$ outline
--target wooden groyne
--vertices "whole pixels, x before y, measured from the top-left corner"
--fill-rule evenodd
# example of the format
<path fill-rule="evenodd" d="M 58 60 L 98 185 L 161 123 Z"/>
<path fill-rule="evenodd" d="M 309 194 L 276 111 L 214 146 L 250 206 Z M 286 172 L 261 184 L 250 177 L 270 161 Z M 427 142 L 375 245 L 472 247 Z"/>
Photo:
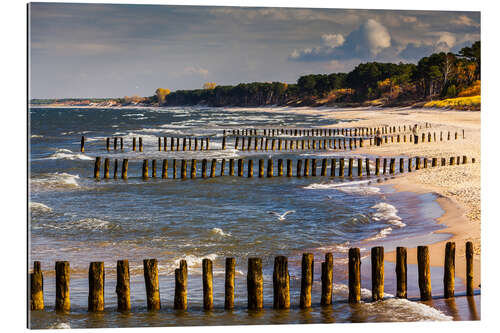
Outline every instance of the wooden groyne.
<path fill-rule="evenodd" d="M 274 160 L 269 157 L 266 164 L 266 177 L 273 177 L 317 177 L 333 177 L 345 178 L 345 164 L 347 160 L 347 178 L 365 178 L 378 177 L 382 175 L 396 175 L 396 158 L 383 158 L 381 163 L 381 158 L 376 158 L 375 160 L 358 158 L 323 158 L 320 165 L 317 159 L 301 159 L 295 160 L 287 159 L 285 164 L 283 159 Z M 225 175 L 227 171 L 229 176 L 235 176 L 234 168 L 235 160 L 229 158 L 229 170 L 226 169 L 226 159 L 211 159 L 210 169 L 208 174 L 208 159 L 201 159 L 201 175 L 197 171 L 197 159 L 185 160 L 170 160 L 164 159 L 162 163 L 161 179 L 168 179 L 170 164 L 170 179 L 187 179 L 187 170 L 190 169 L 190 178 L 212 178 Z M 399 158 L 399 174 L 423 169 L 456 165 L 469 163 L 467 156 L 452 156 L 448 158 L 441 158 L 440 164 L 438 158 L 419 157 Z M 237 177 L 254 177 L 253 166 L 255 162 L 251 159 L 237 159 Z M 141 175 L 144 180 L 151 178 L 157 178 L 157 160 L 151 160 L 151 170 L 149 159 L 143 159 L 142 164 Z M 100 179 L 101 171 L 101 157 L 96 157 L 94 164 L 94 179 Z M 121 179 L 128 179 L 128 158 L 122 161 Z M 110 160 L 105 157 L 104 170 L 104 179 L 110 179 Z M 264 159 L 258 159 L 258 178 L 264 177 Z M 114 179 L 118 179 L 120 161 L 115 160 L 113 173 Z M 243 169 L 247 164 L 247 171 L 246 176 Z M 180 164 L 180 177 L 178 177 L 178 168 Z M 471 162 L 475 164 L 475 158 L 471 158 Z M 283 171 L 286 165 L 286 172 Z M 318 173 L 319 164 L 320 168 Z"/>
<path fill-rule="evenodd" d="M 310 253 L 304 253 L 302 257 L 299 307 L 305 309 L 319 303 L 322 307 L 333 305 L 333 253 L 326 253 L 321 266 L 321 295 L 320 302 L 313 301 L 312 289 L 315 283 L 314 278 L 314 256 Z M 273 287 L 273 309 L 289 309 L 291 304 L 290 289 L 290 275 L 288 269 L 288 259 L 284 256 L 278 256 L 274 258 Z M 259 312 L 264 308 L 262 258 L 249 257 L 247 269 L 247 309 Z M 104 308 L 104 295 L 105 271 L 103 262 L 92 262 L 89 267 L 88 312 L 102 312 Z M 160 310 L 161 306 L 158 259 L 143 259 L 143 267 L 147 310 L 152 311 Z M 70 300 L 70 278 L 69 261 L 58 261 L 55 266 L 56 293 L 55 310 L 59 312 L 67 312 L 71 311 Z M 384 281 L 385 277 L 384 258 L 384 247 L 379 246 L 371 248 L 371 300 L 375 302 L 384 300 Z M 361 303 L 361 257 L 359 248 L 351 248 L 348 252 L 348 303 Z M 116 294 L 118 311 L 130 311 L 130 274 L 127 260 L 118 260 L 116 267 Z M 418 269 L 417 279 L 420 292 L 420 300 L 432 300 L 429 251 L 427 246 L 419 246 L 417 255 Z M 188 267 L 185 260 L 181 260 L 174 276 L 175 290 L 173 296 L 175 310 L 188 310 Z M 449 298 L 455 297 L 455 242 L 446 242 L 443 280 L 444 294 L 440 297 Z M 43 279 L 40 262 L 35 261 L 33 271 L 30 275 L 30 310 L 44 310 Z M 399 246 L 396 252 L 396 298 L 407 298 L 407 249 Z M 213 292 L 213 261 L 205 258 L 202 263 L 203 309 L 207 311 L 214 309 Z M 224 308 L 228 310 L 234 309 L 235 277 L 235 258 L 226 258 Z M 473 277 L 473 244 L 467 241 L 466 246 L 467 277 L 466 282 L 466 296 L 474 296 Z"/>

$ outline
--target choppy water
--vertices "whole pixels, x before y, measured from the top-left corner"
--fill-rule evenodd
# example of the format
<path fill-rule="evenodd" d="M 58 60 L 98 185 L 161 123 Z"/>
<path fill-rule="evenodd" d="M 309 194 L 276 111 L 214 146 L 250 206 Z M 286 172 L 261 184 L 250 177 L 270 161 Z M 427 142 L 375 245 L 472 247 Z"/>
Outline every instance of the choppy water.
<path fill-rule="evenodd" d="M 271 178 L 221 177 L 210 179 L 166 180 L 154 179 L 144 182 L 139 178 L 142 159 L 203 158 L 279 158 L 317 158 L 341 156 L 339 152 L 277 153 L 240 152 L 232 149 L 197 152 L 157 152 L 157 136 L 211 136 L 211 148 L 219 148 L 223 128 L 313 127 L 330 125 L 336 121 L 312 115 L 274 114 L 255 109 L 243 111 L 219 108 L 131 108 L 109 109 L 65 108 L 31 108 L 30 113 L 30 207 L 31 211 L 30 264 L 35 260 L 41 261 L 45 276 L 45 300 L 48 311 L 31 314 L 32 327 L 53 327 L 58 324 L 73 327 L 93 327 L 288 323 L 374 321 L 446 320 L 451 318 L 429 306 L 393 299 L 375 304 L 365 304 L 354 310 L 343 302 L 347 296 L 345 263 L 349 246 L 360 246 L 365 255 L 372 245 L 386 245 L 386 249 L 415 235 L 426 235 L 439 228 L 433 221 L 441 213 L 432 196 L 419 196 L 407 193 L 393 194 L 391 190 L 372 181 L 351 182 L 319 177 L 294 178 L 278 177 Z M 246 264 L 248 256 L 263 258 L 265 287 L 264 292 L 266 306 L 272 304 L 272 269 L 274 256 L 288 255 L 291 278 L 292 304 L 298 303 L 301 252 L 315 252 L 315 281 L 320 279 L 320 264 L 326 252 L 334 251 L 336 305 L 329 309 L 314 308 L 305 312 L 250 314 L 246 311 Z M 106 270 L 106 315 L 87 315 L 87 270 L 90 261 L 104 261 Z M 70 261 L 72 314 L 64 315 L 51 314 L 54 304 L 54 263 L 57 259 Z M 163 312 L 149 315 L 145 310 L 145 294 L 141 261 L 146 258 L 158 258 Z M 114 291 L 116 262 L 119 258 L 130 260 L 132 315 L 115 314 L 116 301 Z M 95 181 L 92 177 L 94 156 L 129 159 L 129 180 Z M 187 259 L 189 276 L 188 299 L 190 311 L 179 314 L 172 310 L 174 278 L 173 273 L 180 259 Z M 217 309 L 223 307 L 224 257 L 236 257 L 236 310 L 229 314 Z M 204 257 L 214 260 L 214 301 L 216 309 L 213 313 L 202 312 L 201 262 Z M 125 151 L 105 152 L 105 137 L 124 136 Z M 131 151 L 132 137 L 143 137 L 145 147 L 142 153 Z M 320 285 L 317 281 L 313 290 L 313 299 L 319 304 Z M 87 138 L 85 154 L 79 152 L 81 135 Z M 282 220 L 270 212 L 281 213 L 293 211 Z M 394 294 L 389 279 L 386 291 Z M 440 239 L 427 238 L 426 243 Z"/>

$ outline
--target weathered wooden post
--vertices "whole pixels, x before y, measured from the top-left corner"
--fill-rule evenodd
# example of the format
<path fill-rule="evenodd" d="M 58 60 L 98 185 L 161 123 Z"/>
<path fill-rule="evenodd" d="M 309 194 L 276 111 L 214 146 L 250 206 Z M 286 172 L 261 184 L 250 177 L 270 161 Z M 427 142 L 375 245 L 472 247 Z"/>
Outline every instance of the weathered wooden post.
<path fill-rule="evenodd" d="M 100 169 L 101 159 L 100 157 L 96 157 L 94 168 L 94 177 L 95 179 L 99 179 L 100 177 Z"/>
<path fill-rule="evenodd" d="M 226 138 L 225 134 L 222 138 L 222 150 L 225 150 L 226 148 Z"/>
<path fill-rule="evenodd" d="M 44 310 L 43 285 L 43 275 L 41 269 L 41 264 L 39 261 L 35 261 L 33 271 L 30 275 L 30 310 Z"/>
<path fill-rule="evenodd" d="M 450 160 L 449 165 L 453 166 L 454 164 L 455 166 L 455 157 L 453 156 L 449 158 L 451 159 Z"/>
<path fill-rule="evenodd" d="M 444 297 L 449 298 L 454 297 L 455 275 L 455 242 L 447 242 L 445 250 L 444 273 L 443 281 L 444 287 Z"/>
<path fill-rule="evenodd" d="M 432 158 L 432 167 L 436 167 L 437 165 L 437 158 Z"/>
<path fill-rule="evenodd" d="M 408 158 L 408 172 L 412 172 L 412 158 L 410 158 L 412 157 Z"/>
<path fill-rule="evenodd" d="M 272 139 L 271 150 L 274 151 L 275 151 L 276 145 L 276 140 L 274 139 Z"/>
<path fill-rule="evenodd" d="M 263 159 L 259 159 L 259 168 L 258 175 L 261 179 L 264 175 L 264 161 Z"/>
<path fill-rule="evenodd" d="M 416 157 L 415 160 L 415 161 L 416 167 L 415 165 L 415 170 L 420 170 L 420 157 Z"/>
<path fill-rule="evenodd" d="M 130 279 L 129 264 L 128 260 L 118 260 L 117 263 L 117 281 L 115 291 L 117 295 L 118 311 L 128 311 L 131 309 L 130 296 Z"/>
<path fill-rule="evenodd" d="M 163 145 L 164 151 L 167 151 L 167 137 L 163 137 Z"/>
<path fill-rule="evenodd" d="M 404 173 L 404 158 L 400 158 L 399 163 L 399 173 L 402 173 L 400 174 Z"/>
<path fill-rule="evenodd" d="M 220 176 L 224 176 L 225 168 L 225 159 L 222 159 L 221 161 Z"/>
<path fill-rule="evenodd" d="M 390 161 L 390 174 L 394 174 L 395 172 L 395 158 L 391 158 Z"/>
<path fill-rule="evenodd" d="M 148 165 L 148 160 L 146 159 L 143 160 L 142 171 L 142 176 L 143 180 L 145 180 L 149 178 Z"/>
<path fill-rule="evenodd" d="M 292 166 L 292 161 L 291 159 L 287 159 L 287 177 L 292 177 L 293 173 Z"/>
<path fill-rule="evenodd" d="M 197 151 L 198 149 L 198 138 L 194 138 L 194 151 Z M 236 150 L 237 148 L 237 144 L 238 138 L 236 138 L 235 147 Z M 173 145 L 173 140 L 172 143 Z M 173 146 L 172 149 L 173 151 Z"/>
<path fill-rule="evenodd" d="M 213 309 L 213 265 L 211 260 L 206 258 L 202 260 L 202 271 L 203 279 L 202 277 L 203 287 L 203 298 L 204 310 L 209 310 Z"/>
<path fill-rule="evenodd" d="M 258 149 L 258 141 L 259 141 L 257 137 L 255 137 L 254 140 L 254 150 L 257 151 Z"/>
<path fill-rule="evenodd" d="M 225 279 L 225 303 L 224 308 L 227 310 L 232 310 L 234 307 L 234 300 L 235 278 L 235 258 L 226 258 Z"/>
<path fill-rule="evenodd" d="M 331 160 L 330 173 L 330 177 L 335 177 L 336 161 L 336 159 L 334 158 L 332 159 Z"/>
<path fill-rule="evenodd" d="M 177 161 L 178 160 L 174 159 L 172 161 L 172 179 L 176 179 L 177 177 Z"/>
<path fill-rule="evenodd" d="M 252 178 L 253 176 L 253 160 L 251 159 L 249 160 L 248 161 L 248 169 L 247 176 L 248 178 Z"/>
<path fill-rule="evenodd" d="M 314 257 L 312 253 L 304 253 L 302 257 L 302 268 L 301 285 L 300 304 L 300 308 L 304 309 L 305 308 L 309 308 L 311 305 L 311 294 L 313 281 L 314 269 Z"/>
<path fill-rule="evenodd" d="M 184 137 L 182 141 L 182 150 L 185 151 L 186 151 L 187 145 L 186 138 Z"/>
<path fill-rule="evenodd" d="M 321 278 L 322 283 L 321 302 L 321 306 L 327 306 L 332 304 L 333 277 L 333 257 L 332 253 L 325 253 L 325 261 L 321 264 L 322 269 Z"/>
<path fill-rule="evenodd" d="M 267 177 L 273 177 L 273 161 L 272 159 L 268 159 L 267 168 Z"/>
<path fill-rule="evenodd" d="M 288 262 L 286 257 L 282 256 L 277 256 L 279 257 L 275 257 L 274 263 L 273 280 L 273 309 L 290 309 L 290 296 L 289 292 L 290 284 L 290 278 L 288 270 Z"/>
<path fill-rule="evenodd" d="M 349 303 L 359 303 L 361 298 L 361 283 L 360 268 L 361 264 L 360 257 L 360 252 L 359 248 L 350 248 L 348 253 L 349 257 Z"/>
<path fill-rule="evenodd" d="M 213 178 L 215 177 L 216 167 L 217 161 L 214 157 L 211 162 L 211 166 L 210 177 Z"/>
<path fill-rule="evenodd" d="M 283 161 L 282 159 L 278 159 L 278 176 L 283 176 Z"/>
<path fill-rule="evenodd" d="M 353 174 L 352 172 L 353 170 L 353 158 L 349 158 L 348 167 L 348 177 L 352 178 Z"/>
<path fill-rule="evenodd" d="M 110 137 L 106 138 L 106 150 L 109 151 L 110 149 L 110 138 L 108 138 Z"/>
<path fill-rule="evenodd" d="M 162 163 L 162 179 L 167 179 L 168 165 L 168 160 L 166 159 L 164 159 Z"/>
<path fill-rule="evenodd" d="M 309 159 L 306 158 L 304 161 L 304 176 L 309 176 L 309 170 L 310 166 L 309 163 Z"/>
<path fill-rule="evenodd" d="M 321 175 L 322 177 L 326 177 L 327 175 L 327 160 L 325 157 L 322 161 L 321 171 Z"/>
<path fill-rule="evenodd" d="M 70 288 L 70 283 L 69 262 L 65 261 L 56 261 L 55 265 L 56 277 L 56 293 L 55 310 L 59 312 L 70 312 L 70 293 L 69 286 Z"/>
<path fill-rule="evenodd" d="M 104 277 L 105 279 L 104 270 L 104 262 L 91 262 L 90 264 L 88 278 L 89 287 L 88 304 L 88 312 L 98 312 L 104 310 Z"/>
<path fill-rule="evenodd" d="M 344 158 L 340 158 L 339 161 L 339 177 L 343 178 L 344 176 L 345 159 Z"/>
<path fill-rule="evenodd" d="M 459 133 L 455 132 L 455 140 L 459 139 L 458 138 L 458 134 Z"/>
<path fill-rule="evenodd" d="M 174 306 L 174 310 L 187 310 L 187 291 L 188 277 L 187 264 L 186 260 L 180 260 L 179 264 L 179 268 L 176 268 L 174 272 L 175 278 Z"/>
<path fill-rule="evenodd" d="M 242 137 L 242 139 L 241 150 L 244 151 L 246 150 L 245 139 L 245 137 Z"/>
<path fill-rule="evenodd" d="M 142 152 L 143 152 L 143 146 L 142 137 L 139 137 L 139 151 Z"/>
<path fill-rule="evenodd" d="M 181 179 L 186 179 L 187 177 L 187 161 L 184 159 L 182 159 L 181 162 Z"/>
<path fill-rule="evenodd" d="M 420 297 L 422 301 L 430 300 L 432 296 L 431 293 L 430 265 L 429 254 L 429 250 L 427 246 L 418 246 L 417 250 L 418 272 L 418 276 L 419 274 L 418 280 L 420 292 Z"/>
<path fill-rule="evenodd" d="M 114 164 L 114 171 L 113 178 L 116 179 L 118 178 L 118 161 L 119 160 L 115 159 Z"/>
<path fill-rule="evenodd" d="M 144 275 L 146 289 L 147 303 L 147 308 L 149 311 L 154 310 L 158 310 L 161 308 L 160 299 L 159 285 L 158 274 L 158 264 L 157 259 L 143 259 Z"/>
<path fill-rule="evenodd" d="M 375 163 L 375 175 L 378 176 L 380 175 L 380 158 L 376 158 Z"/>
<path fill-rule="evenodd" d="M 369 158 L 365 158 L 365 162 L 366 176 L 368 176 L 369 177 L 371 173 L 370 168 L 370 162 Z"/>
<path fill-rule="evenodd" d="M 133 148 L 132 146 L 133 151 L 136 151 L 136 137 L 134 137 L 133 140 L 133 146 L 132 144 Z"/>
<path fill-rule="evenodd" d="M 152 160 L 152 178 L 156 178 L 157 174 L 156 173 L 156 160 L 154 160 L 156 159 Z"/>
<path fill-rule="evenodd" d="M 80 151 L 83 153 L 85 150 L 84 145 L 85 147 L 85 138 L 83 135 L 81 138 L 81 146 Z"/>
<path fill-rule="evenodd" d="M 179 151 L 180 149 L 180 139 L 178 136 L 176 139 L 176 151 Z M 202 144 L 203 146 L 203 142 L 202 140 Z"/>
<path fill-rule="evenodd" d="M 297 177 L 301 177 L 302 173 L 302 160 L 300 159 L 297 160 L 296 171 L 296 175 Z"/>
<path fill-rule="evenodd" d="M 240 178 L 241 177 L 243 176 L 243 159 L 238 159 L 237 165 L 238 171 L 237 169 L 237 174 Z"/>
<path fill-rule="evenodd" d="M 316 176 L 317 166 L 317 160 L 313 158 L 311 162 L 312 162 L 311 171 L 312 171 L 311 174 L 312 176 Z"/>
<path fill-rule="evenodd" d="M 397 292 L 396 297 L 401 298 L 407 298 L 407 249 L 404 247 L 397 247 L 396 252 L 396 264 L 397 286 Z"/>
<path fill-rule="evenodd" d="M 257 311 L 263 309 L 263 285 L 262 264 L 262 260 L 259 258 L 248 258 L 247 288 L 248 300 L 248 309 Z"/>
<path fill-rule="evenodd" d="M 207 161 L 208 160 L 204 159 L 202 161 L 202 178 L 207 178 Z"/>
<path fill-rule="evenodd" d="M 104 177 L 105 179 L 109 179 L 110 177 L 110 163 L 109 158 L 105 158 L 104 169 Z"/>
<path fill-rule="evenodd" d="M 474 253 L 473 244 L 471 241 L 467 241 L 469 242 L 466 242 L 466 295 L 469 296 L 473 296 L 474 294 L 473 277 L 473 259 Z"/>
<path fill-rule="evenodd" d="M 384 294 L 384 248 L 380 246 L 371 248 L 371 257 L 372 279 L 372 297 L 373 301 L 383 300 Z"/>
<path fill-rule="evenodd" d="M 163 150 L 161 148 L 161 137 L 158 137 L 158 151 L 159 151 Z"/>
<path fill-rule="evenodd" d="M 230 176 L 234 176 L 234 159 L 230 159 L 229 162 L 229 174 Z"/>
<path fill-rule="evenodd" d="M 423 167 L 425 170 L 428 166 L 428 160 L 425 156 L 425 158 L 423 158 Z"/>
<path fill-rule="evenodd" d="M 358 177 L 362 177 L 362 169 L 363 171 L 362 164 L 362 159 L 360 158 L 358 158 L 357 163 L 357 170 L 358 168 L 357 173 Z"/>

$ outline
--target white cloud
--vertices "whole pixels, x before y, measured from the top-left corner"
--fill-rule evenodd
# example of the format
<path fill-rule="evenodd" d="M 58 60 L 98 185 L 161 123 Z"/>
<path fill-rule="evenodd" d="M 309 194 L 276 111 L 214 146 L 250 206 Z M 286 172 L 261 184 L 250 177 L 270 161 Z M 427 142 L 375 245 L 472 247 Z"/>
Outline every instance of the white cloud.
<path fill-rule="evenodd" d="M 391 38 L 386 28 L 381 24 L 373 19 L 369 19 L 364 25 L 362 30 L 364 34 L 369 48 L 372 55 L 376 55 L 382 51 L 382 49 L 387 48 L 391 46 Z"/>
<path fill-rule="evenodd" d="M 479 26 L 479 24 L 475 23 L 471 18 L 465 15 L 462 15 L 457 18 L 450 21 L 451 23 L 459 25 L 472 26 Z"/>
<path fill-rule="evenodd" d="M 321 37 L 323 45 L 333 48 L 340 46 L 345 43 L 345 38 L 340 34 L 323 34 Z"/>
<path fill-rule="evenodd" d="M 208 76 L 209 72 L 208 70 L 200 67 L 190 66 L 184 68 L 184 73 L 188 75 L 199 75 L 204 77 Z"/>

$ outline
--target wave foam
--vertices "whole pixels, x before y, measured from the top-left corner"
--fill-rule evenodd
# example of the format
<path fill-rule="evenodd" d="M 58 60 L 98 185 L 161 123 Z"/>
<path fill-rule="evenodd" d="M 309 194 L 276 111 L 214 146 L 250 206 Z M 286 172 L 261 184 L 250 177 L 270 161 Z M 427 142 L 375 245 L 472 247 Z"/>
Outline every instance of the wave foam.
<path fill-rule="evenodd" d="M 74 188 L 81 187 L 76 180 L 80 178 L 78 175 L 74 175 L 66 173 L 54 173 L 50 174 L 45 174 L 38 178 L 31 178 L 30 181 L 32 189 L 55 189 Z"/>
<path fill-rule="evenodd" d="M 29 204 L 29 208 L 32 213 L 48 213 L 52 211 L 52 208 L 49 207 L 41 203 L 34 202 L 30 202 Z"/>
<path fill-rule="evenodd" d="M 45 159 L 58 159 L 77 160 L 75 159 L 84 160 L 92 160 L 93 158 L 84 154 L 72 152 L 71 150 L 65 149 L 58 149 L 55 153 Z"/>
<path fill-rule="evenodd" d="M 43 224 L 42 227 L 58 230 L 73 230 L 92 231 L 96 232 L 97 231 L 101 231 L 106 230 L 115 229 L 119 226 L 117 226 L 108 221 L 103 220 L 95 218 L 85 218 L 80 220 L 67 222 L 47 224 Z"/>
<path fill-rule="evenodd" d="M 69 323 L 64 323 L 58 322 L 60 323 L 55 323 L 48 326 L 47 328 L 50 329 L 71 329 L 71 327 Z"/>
<path fill-rule="evenodd" d="M 212 228 L 211 231 L 212 234 L 214 234 L 222 236 L 231 236 L 231 233 L 230 232 L 226 233 L 221 229 L 219 228 Z"/>
<path fill-rule="evenodd" d="M 397 214 L 398 210 L 394 206 L 383 202 L 381 202 L 371 207 L 377 210 L 376 212 L 372 213 L 372 219 L 376 221 L 385 221 L 395 226 L 400 227 L 404 227 L 407 225 L 401 221 L 403 220 Z"/>

